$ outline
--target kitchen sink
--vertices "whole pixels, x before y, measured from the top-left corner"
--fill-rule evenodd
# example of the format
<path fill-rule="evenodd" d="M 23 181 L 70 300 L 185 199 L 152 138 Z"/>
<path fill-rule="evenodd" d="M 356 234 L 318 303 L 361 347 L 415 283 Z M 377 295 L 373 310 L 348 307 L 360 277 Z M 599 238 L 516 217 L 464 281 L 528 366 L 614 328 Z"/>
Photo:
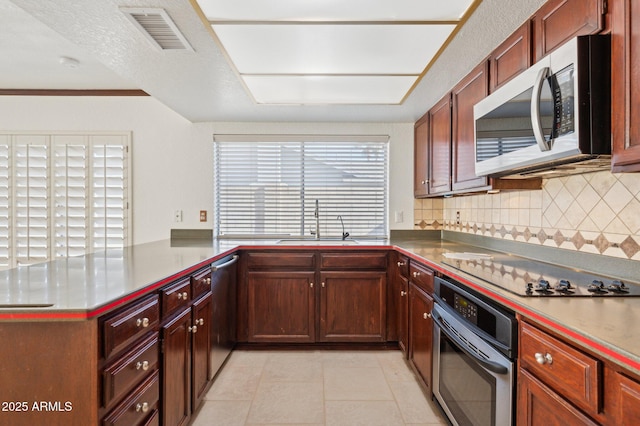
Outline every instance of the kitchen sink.
<path fill-rule="evenodd" d="M 348 245 L 356 245 L 360 243 L 355 240 L 349 239 L 345 240 L 339 239 L 282 239 L 277 242 L 278 245 L 314 245 L 318 246 L 331 245 L 341 246 Z"/>

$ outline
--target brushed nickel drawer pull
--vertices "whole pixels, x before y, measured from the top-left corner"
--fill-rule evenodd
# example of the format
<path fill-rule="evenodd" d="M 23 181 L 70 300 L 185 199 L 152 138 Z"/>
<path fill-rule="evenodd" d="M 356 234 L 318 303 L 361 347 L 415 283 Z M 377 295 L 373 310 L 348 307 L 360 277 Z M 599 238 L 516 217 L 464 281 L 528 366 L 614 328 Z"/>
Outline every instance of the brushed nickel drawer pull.
<path fill-rule="evenodd" d="M 406 296 L 407 292 L 403 291 L 401 291 L 401 297 L 402 297 Z"/>
<path fill-rule="evenodd" d="M 136 412 L 140 412 L 141 411 L 144 413 L 148 412 L 149 408 L 149 404 L 146 402 L 145 402 L 141 404 L 139 402 L 136 406 Z"/>
<path fill-rule="evenodd" d="M 420 272 L 418 272 L 414 271 L 413 273 L 413 277 L 417 277 L 420 276 Z"/>
<path fill-rule="evenodd" d="M 149 326 L 149 319 L 145 317 L 145 318 L 140 319 L 139 317 L 136 321 L 136 326 L 145 328 Z"/>
<path fill-rule="evenodd" d="M 535 353 L 534 358 L 535 356 L 536 361 L 541 365 L 547 364 L 551 364 L 553 363 L 553 359 L 551 354 L 547 353 L 543 355 L 542 353 Z"/>
<path fill-rule="evenodd" d="M 196 332 L 197 334 L 197 326 L 195 325 L 193 326 L 188 328 L 188 331 L 195 334 Z"/>
<path fill-rule="evenodd" d="M 137 362 L 136 365 L 136 370 L 138 370 L 142 369 L 143 371 L 147 371 L 149 367 L 149 363 L 148 361 L 144 361 L 142 362 Z"/>

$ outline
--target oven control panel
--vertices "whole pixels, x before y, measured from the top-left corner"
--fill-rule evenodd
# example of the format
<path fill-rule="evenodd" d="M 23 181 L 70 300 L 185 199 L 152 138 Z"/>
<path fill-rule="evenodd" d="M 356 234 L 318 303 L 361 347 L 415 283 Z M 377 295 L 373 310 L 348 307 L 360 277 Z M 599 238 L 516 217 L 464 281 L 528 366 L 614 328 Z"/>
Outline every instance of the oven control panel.
<path fill-rule="evenodd" d="M 471 302 L 457 293 L 454 293 L 454 308 L 459 314 L 472 323 L 477 325 L 478 313 L 478 309 L 477 305 Z"/>

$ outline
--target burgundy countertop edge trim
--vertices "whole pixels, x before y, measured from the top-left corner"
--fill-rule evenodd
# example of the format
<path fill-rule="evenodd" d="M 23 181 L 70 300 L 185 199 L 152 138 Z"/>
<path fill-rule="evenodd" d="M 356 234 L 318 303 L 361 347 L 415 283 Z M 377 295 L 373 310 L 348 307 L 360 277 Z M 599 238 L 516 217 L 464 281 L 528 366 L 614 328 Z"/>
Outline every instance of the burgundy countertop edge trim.
<path fill-rule="evenodd" d="M 399 247 L 395 247 L 396 250 L 409 257 L 420 262 L 425 263 L 430 267 L 453 278 L 462 282 L 475 290 L 488 296 L 502 304 L 508 306 L 517 312 L 523 315 L 531 318 L 545 325 L 555 331 L 564 334 L 581 343 L 597 353 L 601 353 L 611 360 L 615 360 L 623 366 L 633 368 L 640 373 L 640 362 L 629 358 L 622 354 L 608 347 L 596 342 L 581 334 L 564 326 L 557 324 L 545 316 L 532 311 L 515 302 L 474 283 L 450 270 L 442 267 L 420 256 Z"/>

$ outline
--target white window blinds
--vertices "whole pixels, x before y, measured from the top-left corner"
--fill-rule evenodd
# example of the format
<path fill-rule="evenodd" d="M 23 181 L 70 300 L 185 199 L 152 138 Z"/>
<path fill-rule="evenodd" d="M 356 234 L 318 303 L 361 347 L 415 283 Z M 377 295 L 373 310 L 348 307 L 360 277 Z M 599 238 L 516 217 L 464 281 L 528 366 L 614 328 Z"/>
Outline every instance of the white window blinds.
<path fill-rule="evenodd" d="M 353 237 L 384 237 L 388 235 L 387 227 L 388 136 L 347 136 L 315 137 L 268 136 L 216 135 L 214 145 L 214 192 L 215 232 L 220 237 L 263 236 L 283 237 L 290 236 L 308 236 L 315 227 L 315 200 L 319 200 L 320 230 L 322 237 L 340 237 L 343 231 L 338 215 L 342 217 L 346 231 Z"/>
<path fill-rule="evenodd" d="M 43 261 L 58 257 L 74 256 L 104 248 L 126 246 L 130 224 L 128 212 L 129 187 L 128 182 L 129 160 L 128 156 L 129 134 L 0 134 L 0 269 Z"/>

